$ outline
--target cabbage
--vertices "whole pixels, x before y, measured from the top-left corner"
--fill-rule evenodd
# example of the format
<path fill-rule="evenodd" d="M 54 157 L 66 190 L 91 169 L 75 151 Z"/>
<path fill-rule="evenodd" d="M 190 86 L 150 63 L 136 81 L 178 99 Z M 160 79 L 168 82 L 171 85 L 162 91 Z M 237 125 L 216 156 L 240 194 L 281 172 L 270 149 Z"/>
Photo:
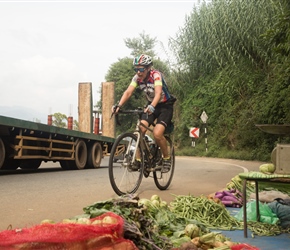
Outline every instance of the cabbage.
<path fill-rule="evenodd" d="M 62 223 L 77 223 L 77 219 L 64 219 L 63 218 Z"/>
<path fill-rule="evenodd" d="M 95 225 L 102 225 L 103 221 L 102 223 L 102 220 L 97 219 L 95 220 L 90 224 Z"/>
<path fill-rule="evenodd" d="M 275 168 L 276 169 L 274 164 L 270 163 L 268 164 L 264 164 L 260 165 L 259 169 L 260 171 L 261 172 L 265 174 L 273 174 L 275 172 Z"/>
<path fill-rule="evenodd" d="M 186 235 L 191 238 L 191 239 L 199 236 L 200 229 L 199 228 L 196 224 L 187 224 L 184 230 L 185 234 Z"/>
<path fill-rule="evenodd" d="M 167 207 L 168 205 L 166 201 L 161 201 L 160 203 L 160 207 Z"/>
<path fill-rule="evenodd" d="M 143 205 L 147 207 L 150 206 L 151 202 L 151 200 L 144 198 L 138 200 L 138 204 L 139 206 Z"/>
<path fill-rule="evenodd" d="M 157 200 L 152 200 L 151 204 L 152 202 L 152 206 L 153 204 L 155 207 L 159 207 L 160 206 L 160 202 Z"/>
<path fill-rule="evenodd" d="M 156 200 L 159 202 L 161 201 L 161 200 L 159 196 L 155 194 L 156 195 L 152 195 L 151 197 L 151 201 Z"/>
<path fill-rule="evenodd" d="M 90 219 L 86 218 L 78 218 L 77 222 L 75 223 L 82 224 L 90 225 L 91 223 Z"/>
<path fill-rule="evenodd" d="M 160 206 L 160 204 L 158 200 L 156 199 L 151 200 L 144 198 L 140 199 L 138 201 L 138 206 L 143 206 L 147 208 L 148 210 L 152 212 L 153 211 L 159 208 Z"/>
<path fill-rule="evenodd" d="M 47 219 L 45 219 L 41 221 L 41 224 L 46 224 L 44 223 L 53 224 L 55 223 L 53 220 Z"/>
<path fill-rule="evenodd" d="M 105 216 L 102 220 L 102 223 L 105 224 L 117 224 L 118 222 L 118 220 L 117 219 L 113 217 L 108 215 L 109 216 Z"/>

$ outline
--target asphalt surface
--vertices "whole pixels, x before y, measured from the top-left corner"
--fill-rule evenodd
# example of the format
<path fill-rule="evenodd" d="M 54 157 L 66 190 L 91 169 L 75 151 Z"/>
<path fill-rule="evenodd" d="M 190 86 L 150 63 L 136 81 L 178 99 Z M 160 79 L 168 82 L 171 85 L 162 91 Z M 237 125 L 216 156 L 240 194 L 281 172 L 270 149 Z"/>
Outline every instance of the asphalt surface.
<path fill-rule="evenodd" d="M 107 166 L 108 160 L 106 156 L 102 161 L 100 168 L 96 169 L 74 170 L 62 170 L 58 163 L 43 163 L 39 169 L 35 171 L 20 170 L 12 171 L 0 171 L 0 186 L 1 202 L 0 209 L 1 213 L 0 230 L 29 227 L 38 224 L 45 219 L 50 219 L 56 222 L 60 222 L 64 219 L 83 214 L 83 208 L 95 202 L 117 197 L 110 185 Z M 161 191 L 155 186 L 153 178 L 144 178 L 137 193 L 140 198 L 150 198 L 153 194 L 157 194 L 164 200 L 168 202 L 172 201 L 175 195 L 208 195 L 224 188 L 231 178 L 242 172 L 254 170 L 258 170 L 262 162 L 243 161 L 226 159 L 191 157 L 176 157 L 176 165 L 175 174 L 171 185 L 168 190 Z"/>

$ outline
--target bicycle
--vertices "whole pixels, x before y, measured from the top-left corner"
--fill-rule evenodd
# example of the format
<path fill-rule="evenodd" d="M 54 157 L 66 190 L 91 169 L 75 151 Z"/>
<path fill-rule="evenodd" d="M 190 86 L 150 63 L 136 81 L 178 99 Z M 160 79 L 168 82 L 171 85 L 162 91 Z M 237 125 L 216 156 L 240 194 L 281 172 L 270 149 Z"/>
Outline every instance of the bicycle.
<path fill-rule="evenodd" d="M 144 127 L 149 131 L 153 132 L 153 129 L 152 129 L 141 122 L 141 117 L 145 110 L 139 108 L 134 110 L 119 110 L 118 114 L 132 114 L 138 116 L 136 127 L 133 132 L 126 132 L 119 135 L 114 143 L 110 152 L 109 163 L 109 177 L 111 185 L 116 194 L 120 196 L 122 195 L 135 193 L 138 189 L 140 187 L 143 176 L 146 178 L 152 173 L 156 187 L 161 190 L 166 190 L 170 185 L 173 177 L 175 166 L 175 158 L 174 147 L 169 135 L 168 133 L 164 135 L 166 139 L 171 160 L 171 167 L 169 171 L 165 173 L 161 172 L 162 168 L 162 153 L 160 147 L 154 143 L 148 143 L 145 136 L 141 133 L 140 126 Z M 140 159 L 139 163 L 136 159 L 137 155 Z M 122 155 L 117 162 L 116 157 L 120 156 Z"/>

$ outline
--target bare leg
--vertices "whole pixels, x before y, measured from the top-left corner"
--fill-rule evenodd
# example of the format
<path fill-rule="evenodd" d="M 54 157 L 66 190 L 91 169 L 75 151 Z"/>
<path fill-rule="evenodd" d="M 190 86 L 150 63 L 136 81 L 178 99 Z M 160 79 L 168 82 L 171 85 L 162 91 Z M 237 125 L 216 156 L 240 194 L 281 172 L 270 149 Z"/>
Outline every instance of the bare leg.
<path fill-rule="evenodd" d="M 156 124 L 156 125 L 153 131 L 154 138 L 157 144 L 160 148 L 162 152 L 163 156 L 163 158 L 167 158 L 169 157 L 167 145 L 167 142 L 163 134 L 164 134 L 165 128 L 164 126 L 160 124 Z"/>
<path fill-rule="evenodd" d="M 140 129 L 143 135 L 145 135 L 145 134 L 147 130 L 145 127 L 141 126 L 140 125 Z M 149 123 L 147 121 L 143 120 L 141 120 L 141 123 L 148 127 Z"/>
<path fill-rule="evenodd" d="M 143 135 L 144 136 L 147 130 L 145 127 L 141 126 L 140 125 L 140 129 Z M 139 159 L 141 158 L 140 153 L 139 149 L 138 151 L 137 149 L 136 155 L 136 159 L 140 160 Z M 148 126 L 149 125 L 147 121 L 143 120 L 140 122 L 142 123 L 146 126 Z"/>

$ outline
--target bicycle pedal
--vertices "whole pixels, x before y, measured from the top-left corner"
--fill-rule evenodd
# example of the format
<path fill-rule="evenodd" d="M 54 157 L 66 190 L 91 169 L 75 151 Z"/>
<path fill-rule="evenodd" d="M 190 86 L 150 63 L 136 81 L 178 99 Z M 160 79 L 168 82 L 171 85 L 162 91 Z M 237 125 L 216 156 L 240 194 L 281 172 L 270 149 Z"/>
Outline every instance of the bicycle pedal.
<path fill-rule="evenodd" d="M 144 169 L 143 173 L 145 177 L 145 178 L 149 177 L 150 173 L 151 172 L 146 169 L 148 168 Z"/>
<path fill-rule="evenodd" d="M 160 171 L 162 168 L 162 166 L 156 166 L 156 167 L 152 169 L 155 171 Z"/>

